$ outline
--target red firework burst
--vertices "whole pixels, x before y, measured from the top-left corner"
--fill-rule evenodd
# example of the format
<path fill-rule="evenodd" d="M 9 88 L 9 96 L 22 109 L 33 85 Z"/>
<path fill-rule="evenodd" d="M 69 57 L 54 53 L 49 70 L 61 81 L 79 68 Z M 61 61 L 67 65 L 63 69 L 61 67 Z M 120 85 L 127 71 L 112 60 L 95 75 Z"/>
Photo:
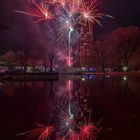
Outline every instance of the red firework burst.
<path fill-rule="evenodd" d="M 97 1 L 96 0 L 94 1 L 88 2 L 84 1 L 80 6 L 79 11 L 81 15 L 79 17 L 79 22 L 89 26 L 89 29 L 91 29 L 91 24 L 96 24 L 96 23 L 100 26 L 102 27 L 102 25 L 100 21 L 103 17 L 106 17 L 114 19 L 113 18 L 113 17 L 109 15 L 107 15 L 99 11 L 98 7 L 102 1 L 101 0 Z"/>
<path fill-rule="evenodd" d="M 18 136 L 26 135 L 28 139 L 33 139 L 37 138 L 39 140 L 45 140 L 43 139 L 47 138 L 52 135 L 53 131 L 54 131 L 54 127 L 52 126 L 45 126 L 41 124 L 37 124 L 37 127 L 30 131 L 25 132 L 15 135 Z"/>
<path fill-rule="evenodd" d="M 39 140 L 44 140 L 44 139 L 49 137 L 52 133 L 54 131 L 54 127 L 53 126 L 49 126 L 45 128 L 45 129 L 41 134 L 38 139 Z"/>
<path fill-rule="evenodd" d="M 48 7 L 45 2 L 40 2 L 42 3 L 37 4 L 39 3 L 35 3 L 32 7 L 30 6 L 29 5 L 25 11 L 23 11 L 13 10 L 16 12 L 28 15 L 36 18 L 36 21 L 37 23 L 40 22 L 52 19 L 53 17 L 52 13 L 50 12 Z"/>
<path fill-rule="evenodd" d="M 92 140 L 90 139 L 94 140 L 95 139 L 96 140 L 96 138 L 98 134 L 101 130 L 102 129 L 97 126 L 98 125 L 89 124 L 85 124 L 87 125 L 83 125 L 80 129 L 80 136 L 81 140 Z"/>

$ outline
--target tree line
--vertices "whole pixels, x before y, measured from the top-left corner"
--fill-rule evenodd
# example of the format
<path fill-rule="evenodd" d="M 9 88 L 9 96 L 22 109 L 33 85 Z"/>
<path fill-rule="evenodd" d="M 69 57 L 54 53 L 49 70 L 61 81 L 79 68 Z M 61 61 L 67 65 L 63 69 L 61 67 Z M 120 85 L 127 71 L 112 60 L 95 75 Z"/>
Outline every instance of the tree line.
<path fill-rule="evenodd" d="M 109 67 L 110 71 L 128 71 L 133 69 L 133 70 L 139 67 L 140 69 L 140 63 L 135 66 L 133 65 L 132 67 L 132 63 L 135 63 L 140 58 L 136 57 L 133 57 L 138 53 L 136 52 L 140 52 L 140 28 L 135 26 L 130 26 L 128 27 L 120 27 L 116 29 L 111 33 L 107 35 L 102 36 L 99 40 L 97 40 L 93 46 L 92 54 L 91 55 L 89 59 L 92 59 L 92 65 L 96 66 L 99 72 L 100 71 L 105 72 Z M 133 58 L 135 59 L 132 59 Z"/>
<path fill-rule="evenodd" d="M 86 60 L 86 64 L 91 66 L 96 67 L 96 71 L 104 72 L 107 71 L 128 71 L 132 69 L 135 69 L 140 66 L 140 65 L 135 66 L 135 68 L 131 67 L 131 63 L 140 60 L 136 60 L 139 58 L 132 59 L 138 51 L 139 53 L 140 47 L 140 28 L 135 26 L 131 26 L 127 27 L 121 27 L 116 29 L 109 34 L 105 35 L 104 35 L 93 44 L 92 50 L 89 56 Z M 42 45 L 34 47 L 38 43 L 33 43 L 29 37 L 25 35 L 26 37 L 23 41 L 24 43 L 20 45 L 19 44 L 15 45 L 16 47 L 7 51 L 6 53 L 1 55 L 1 61 L 5 62 L 6 67 L 18 66 L 22 66 L 20 67 L 25 71 L 27 70 L 27 66 L 31 65 L 34 69 L 36 65 L 44 66 L 45 72 L 49 66 L 50 71 L 53 71 L 53 64 L 56 57 L 55 55 L 56 55 L 54 47 L 50 46 L 49 48 Z"/>

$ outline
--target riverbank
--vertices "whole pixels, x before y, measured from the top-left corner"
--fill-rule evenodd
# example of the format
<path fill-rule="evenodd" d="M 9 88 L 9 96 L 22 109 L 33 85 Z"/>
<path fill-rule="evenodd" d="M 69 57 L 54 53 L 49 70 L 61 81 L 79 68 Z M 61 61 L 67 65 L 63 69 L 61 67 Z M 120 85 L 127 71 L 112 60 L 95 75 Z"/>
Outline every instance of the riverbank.
<path fill-rule="evenodd" d="M 76 73 L 61 73 L 61 75 L 106 75 L 119 76 L 140 76 L 140 72 L 78 72 Z"/>
<path fill-rule="evenodd" d="M 59 74 L 60 76 L 71 75 L 97 75 L 101 76 L 99 75 L 104 76 L 104 75 L 107 76 L 105 75 L 120 76 L 127 76 L 136 77 L 140 77 L 140 72 L 105 72 L 107 73 L 99 72 L 85 72 L 69 73 L 64 73 L 52 72 L 49 72 L 45 73 L 15 73 L 1 74 L 0 77 L 1 82 L 3 80 L 13 81 L 11 80 L 16 81 L 22 81 L 26 80 L 33 81 L 52 80 L 56 81 L 59 80 Z"/>
<path fill-rule="evenodd" d="M 10 80 L 17 81 L 15 80 L 19 81 L 26 80 L 31 80 L 31 81 L 35 80 L 39 81 L 40 80 L 58 80 L 59 78 L 59 73 L 55 72 L 48 72 L 46 73 L 13 73 L 1 74 L 0 76 L 0 80 Z"/>
<path fill-rule="evenodd" d="M 92 74 L 96 75 L 94 74 L 99 75 L 139 75 L 140 77 L 140 72 L 92 72 L 94 73 L 90 72 L 87 72 L 82 74 Z"/>

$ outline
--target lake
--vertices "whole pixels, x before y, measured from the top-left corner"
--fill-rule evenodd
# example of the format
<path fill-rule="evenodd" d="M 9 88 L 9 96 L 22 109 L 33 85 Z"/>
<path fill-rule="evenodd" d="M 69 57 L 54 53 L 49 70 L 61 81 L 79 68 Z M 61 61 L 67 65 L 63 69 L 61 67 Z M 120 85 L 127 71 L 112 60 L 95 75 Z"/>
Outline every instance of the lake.
<path fill-rule="evenodd" d="M 71 140 L 76 140 L 80 139 L 85 140 L 136 140 L 140 139 L 140 77 L 118 76 L 104 75 L 106 76 L 88 75 L 76 76 L 70 75 L 72 76 L 61 76 L 58 81 L 21 81 L 23 82 L 15 81 L 4 81 L 0 83 L 0 140 L 22 140 L 31 139 L 36 140 L 39 138 L 43 140 L 45 138 L 43 135 L 47 135 L 46 139 L 53 140 L 58 140 L 62 139 Z"/>

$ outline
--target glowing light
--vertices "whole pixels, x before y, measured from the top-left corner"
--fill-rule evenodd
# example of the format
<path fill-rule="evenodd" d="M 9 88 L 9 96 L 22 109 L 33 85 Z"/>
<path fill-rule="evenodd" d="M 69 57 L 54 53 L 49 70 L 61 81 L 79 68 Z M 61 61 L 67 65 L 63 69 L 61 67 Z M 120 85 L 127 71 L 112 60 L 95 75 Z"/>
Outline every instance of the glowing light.
<path fill-rule="evenodd" d="M 69 124 L 67 121 L 66 123 L 67 127 Z"/>
<path fill-rule="evenodd" d="M 89 17 L 87 13 L 85 13 L 84 16 L 86 18 L 88 18 Z"/>
<path fill-rule="evenodd" d="M 54 127 L 52 126 L 48 126 L 50 127 L 46 127 L 45 129 L 41 134 L 38 139 L 39 140 L 43 140 L 49 137 L 52 133 L 54 129 Z"/>
<path fill-rule="evenodd" d="M 105 14 L 100 12 L 98 8 L 99 4 L 100 6 L 101 1 L 85 2 L 84 0 L 83 2 L 80 6 L 80 10 L 79 11 L 81 15 L 79 16 L 79 20 L 80 24 L 82 21 L 83 23 L 88 25 L 90 31 L 91 29 L 91 24 L 95 24 L 96 23 L 102 27 L 102 25 L 100 21 L 100 19 L 101 19 L 105 16 L 110 18 L 114 18 L 109 15 L 105 15 Z"/>
<path fill-rule="evenodd" d="M 68 97 L 69 102 L 72 98 L 72 90 L 73 84 L 71 80 L 68 80 L 67 83 L 67 88 L 69 99 Z"/>
<path fill-rule="evenodd" d="M 74 31 L 73 27 L 70 27 L 70 32 Z"/>
<path fill-rule="evenodd" d="M 69 24 L 69 21 L 66 21 L 66 24 Z"/>
<path fill-rule="evenodd" d="M 127 77 L 125 75 L 123 78 L 124 81 L 127 81 Z"/>
<path fill-rule="evenodd" d="M 123 69 L 126 73 L 128 71 L 128 67 L 126 66 L 124 66 Z"/>
<path fill-rule="evenodd" d="M 27 6 L 27 9 L 25 11 L 21 11 L 15 10 L 14 11 L 19 13 L 28 15 L 36 18 L 36 22 L 38 23 L 39 22 L 46 21 L 46 19 L 52 19 L 53 17 L 52 13 L 50 12 L 48 7 L 47 6 L 44 2 L 40 2 L 42 3 L 37 4 L 39 3 L 35 3 L 32 7 Z"/>
<path fill-rule="evenodd" d="M 72 57 L 71 57 L 71 53 L 69 53 L 68 57 L 67 57 L 68 60 L 67 60 L 68 67 L 71 67 L 72 66 Z M 69 51 L 70 52 L 70 51 Z"/>
<path fill-rule="evenodd" d="M 48 17 L 48 13 L 45 13 L 46 20 Z"/>
<path fill-rule="evenodd" d="M 86 79 L 84 78 L 82 78 L 82 81 L 86 81 Z"/>
<path fill-rule="evenodd" d="M 59 42 L 63 42 L 65 45 L 66 43 L 67 38 L 69 42 L 71 37 L 71 32 L 74 30 L 73 27 L 72 19 L 69 18 L 65 15 L 59 18 L 60 25 L 58 29 L 59 38 L 58 39 Z M 70 41 L 69 44 L 65 47 L 68 48 L 69 48 L 70 44 Z"/>
<path fill-rule="evenodd" d="M 80 133 L 81 138 L 84 140 L 89 139 L 96 139 L 97 135 L 101 130 L 102 129 L 97 126 L 92 124 L 86 124 L 88 125 L 83 125 L 80 130 L 81 130 Z"/>
<path fill-rule="evenodd" d="M 82 70 L 85 70 L 85 67 L 82 67 Z"/>
<path fill-rule="evenodd" d="M 71 34 L 74 30 L 72 26 L 68 27 L 70 28 L 69 35 L 68 48 L 69 46 L 69 53 L 68 58 L 69 56 L 68 60 L 69 58 L 69 66 L 68 64 L 69 68 L 72 64 L 71 59 L 71 50 L 72 52 L 71 45 Z"/>
<path fill-rule="evenodd" d="M 17 136 L 28 135 L 26 136 L 30 139 L 33 139 L 37 137 L 38 137 L 38 140 L 43 140 L 47 138 L 52 135 L 53 131 L 54 131 L 54 127 L 52 126 L 45 126 L 41 124 L 37 124 L 37 127 L 30 131 L 25 132 L 15 135 Z"/>

